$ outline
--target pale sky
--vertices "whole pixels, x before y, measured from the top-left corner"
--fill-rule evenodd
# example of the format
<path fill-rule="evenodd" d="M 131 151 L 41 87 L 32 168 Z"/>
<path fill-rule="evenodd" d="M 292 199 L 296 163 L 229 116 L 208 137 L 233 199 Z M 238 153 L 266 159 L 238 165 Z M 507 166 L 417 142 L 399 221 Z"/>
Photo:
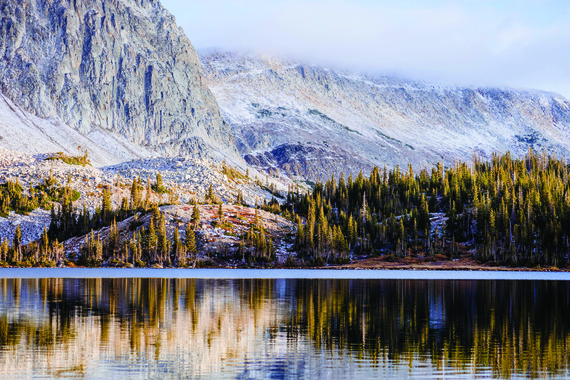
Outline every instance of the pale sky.
<path fill-rule="evenodd" d="M 533 88 L 557 92 L 570 99 L 570 0 L 466 0 L 460 1 L 438 0 L 352 0 L 161 0 L 163 4 L 175 17 L 197 49 L 215 48 L 231 50 L 264 52 L 327 66 L 333 66 L 379 74 L 399 74 L 412 78 L 446 84 L 485 86 L 509 86 L 517 88 Z"/>

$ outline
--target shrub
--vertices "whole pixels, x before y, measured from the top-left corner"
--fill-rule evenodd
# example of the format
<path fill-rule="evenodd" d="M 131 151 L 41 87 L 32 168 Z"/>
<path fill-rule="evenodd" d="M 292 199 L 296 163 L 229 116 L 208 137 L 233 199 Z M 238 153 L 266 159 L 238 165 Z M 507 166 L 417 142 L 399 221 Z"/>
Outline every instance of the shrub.
<path fill-rule="evenodd" d="M 84 156 L 71 156 L 67 155 L 62 152 L 58 152 L 53 155 L 49 157 L 46 158 L 46 160 L 60 160 L 64 162 L 65 163 L 72 165 L 78 165 L 82 166 L 91 165 L 91 163 L 86 152 Z"/>

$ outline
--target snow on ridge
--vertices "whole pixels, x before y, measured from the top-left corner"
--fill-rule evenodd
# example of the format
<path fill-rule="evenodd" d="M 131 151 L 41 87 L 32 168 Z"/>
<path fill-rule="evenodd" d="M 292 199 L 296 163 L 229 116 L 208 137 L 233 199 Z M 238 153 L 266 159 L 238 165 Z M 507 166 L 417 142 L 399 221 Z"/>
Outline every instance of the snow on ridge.
<path fill-rule="evenodd" d="M 276 62 L 263 57 L 218 52 L 214 55 L 201 54 L 201 58 L 212 92 L 216 95 L 223 115 L 229 123 L 241 153 L 257 157 L 269 168 L 277 164 L 266 160 L 277 146 L 300 144 L 308 155 L 317 153 L 320 157 L 305 157 L 305 162 L 323 162 L 322 171 L 316 164 L 304 172 L 315 177 L 331 175 L 323 171 L 339 171 L 371 165 L 430 165 L 442 160 L 450 164 L 459 159 L 470 161 L 473 151 L 488 157 L 494 152 L 511 151 L 515 156 L 526 153 L 529 147 L 569 155 L 570 147 L 570 102 L 557 94 L 537 90 L 505 88 L 465 87 L 454 87 L 390 76 L 380 77 L 288 61 Z M 324 167 L 328 157 L 310 147 L 326 146 L 329 151 L 341 155 L 340 147 L 351 153 L 360 160 L 339 161 L 337 165 Z M 285 162 L 280 169 L 285 172 L 300 162 Z"/>

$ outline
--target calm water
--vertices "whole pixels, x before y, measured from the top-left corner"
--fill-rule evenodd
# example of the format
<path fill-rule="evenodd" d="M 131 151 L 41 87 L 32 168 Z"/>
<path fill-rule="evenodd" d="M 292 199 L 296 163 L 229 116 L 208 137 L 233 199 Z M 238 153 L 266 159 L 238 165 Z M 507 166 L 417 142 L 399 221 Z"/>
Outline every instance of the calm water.
<path fill-rule="evenodd" d="M 569 365 L 570 321 L 570 281 L 518 280 L 287 279 L 87 278 L 46 278 L 40 279 L 0 278 L 0 377 L 9 378 L 122 378 L 288 378 L 517 378 L 570 377 Z"/>

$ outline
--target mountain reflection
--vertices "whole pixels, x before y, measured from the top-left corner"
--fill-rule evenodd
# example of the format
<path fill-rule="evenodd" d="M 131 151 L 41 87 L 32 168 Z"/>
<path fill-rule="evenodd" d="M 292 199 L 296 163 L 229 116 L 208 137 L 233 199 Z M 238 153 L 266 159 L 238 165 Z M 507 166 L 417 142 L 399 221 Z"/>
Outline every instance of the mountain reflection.
<path fill-rule="evenodd" d="M 325 374 L 336 364 L 344 370 L 335 374 L 349 376 L 366 368 L 373 375 L 390 375 L 399 368 L 424 368 L 430 374 L 461 373 L 480 373 L 502 377 L 521 375 L 535 377 L 568 371 L 569 315 L 569 283 L 550 281 L 428 281 L 406 280 L 214 280 L 178 279 L 0 279 L 0 376 L 112 376 L 137 373 L 142 376 L 243 377 L 290 377 Z"/>

